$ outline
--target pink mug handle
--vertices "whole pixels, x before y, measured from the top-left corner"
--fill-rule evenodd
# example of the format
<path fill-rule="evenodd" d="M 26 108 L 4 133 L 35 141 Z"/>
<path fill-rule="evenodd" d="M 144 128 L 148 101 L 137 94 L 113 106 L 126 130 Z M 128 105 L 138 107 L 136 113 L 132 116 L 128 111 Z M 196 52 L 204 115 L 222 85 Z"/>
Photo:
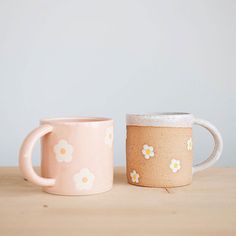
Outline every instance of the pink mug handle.
<path fill-rule="evenodd" d="M 33 130 L 25 139 L 21 147 L 19 157 L 19 166 L 22 173 L 25 178 L 31 182 L 37 185 L 42 186 L 54 186 L 55 184 L 55 179 L 51 178 L 44 178 L 38 175 L 34 170 L 32 164 L 31 155 L 32 157 L 32 151 L 35 144 L 37 140 L 41 138 L 43 136 L 49 133 L 53 130 L 53 127 L 49 125 L 41 125 L 41 126 Z"/>

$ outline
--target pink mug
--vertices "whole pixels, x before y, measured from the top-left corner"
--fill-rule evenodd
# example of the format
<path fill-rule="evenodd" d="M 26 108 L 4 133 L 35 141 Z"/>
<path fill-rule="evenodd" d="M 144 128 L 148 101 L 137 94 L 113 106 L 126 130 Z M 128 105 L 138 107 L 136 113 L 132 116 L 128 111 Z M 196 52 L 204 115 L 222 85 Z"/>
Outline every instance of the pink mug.
<path fill-rule="evenodd" d="M 60 118 L 44 119 L 40 121 L 40 126 L 31 132 L 26 138 L 21 147 L 19 158 L 19 163 L 20 169 L 26 179 L 35 184 L 43 187 L 43 191 L 54 194 L 65 195 L 85 195 L 99 193 L 107 191 L 112 188 L 113 180 L 113 120 L 108 118 L 86 118 L 76 117 L 74 118 Z M 34 171 L 31 160 L 32 150 L 36 141 L 41 138 L 41 151 L 42 155 L 41 162 L 41 177 Z"/>

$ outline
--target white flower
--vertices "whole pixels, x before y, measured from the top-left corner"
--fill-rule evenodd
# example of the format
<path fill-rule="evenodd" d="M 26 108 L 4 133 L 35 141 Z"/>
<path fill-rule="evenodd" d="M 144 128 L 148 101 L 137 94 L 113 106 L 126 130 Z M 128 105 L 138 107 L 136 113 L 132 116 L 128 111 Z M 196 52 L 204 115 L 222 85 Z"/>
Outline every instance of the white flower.
<path fill-rule="evenodd" d="M 175 173 L 181 169 L 180 160 L 172 159 L 170 165 L 171 166 L 169 166 L 173 173 Z"/>
<path fill-rule="evenodd" d="M 79 190 L 88 190 L 92 188 L 94 181 L 95 177 L 93 173 L 88 169 L 86 168 L 84 168 L 79 171 L 79 172 L 74 175 L 74 179 L 76 187 Z"/>
<path fill-rule="evenodd" d="M 140 177 L 138 173 L 134 170 L 130 173 L 130 176 L 132 180 L 133 183 L 138 183 L 139 181 L 139 177 Z"/>
<path fill-rule="evenodd" d="M 192 149 L 193 143 L 192 142 L 192 138 L 191 138 L 187 140 L 187 150 L 191 151 Z"/>
<path fill-rule="evenodd" d="M 154 148 L 151 146 L 149 146 L 145 144 L 143 147 L 142 153 L 143 153 L 145 159 L 149 159 L 150 157 L 154 157 Z"/>
<path fill-rule="evenodd" d="M 109 127 L 106 129 L 105 136 L 105 140 L 104 140 L 106 145 L 108 145 L 111 149 L 113 142 L 113 127 Z"/>
<path fill-rule="evenodd" d="M 66 140 L 60 140 L 54 147 L 54 152 L 56 156 L 57 161 L 60 162 L 70 162 L 72 160 L 73 146 L 69 144 Z"/>

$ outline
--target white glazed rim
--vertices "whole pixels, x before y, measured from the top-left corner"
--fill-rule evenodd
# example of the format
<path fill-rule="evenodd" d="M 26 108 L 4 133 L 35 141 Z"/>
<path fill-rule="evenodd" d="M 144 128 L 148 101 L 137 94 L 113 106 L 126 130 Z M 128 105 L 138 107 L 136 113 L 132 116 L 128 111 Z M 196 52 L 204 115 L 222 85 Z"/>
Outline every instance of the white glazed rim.
<path fill-rule="evenodd" d="M 151 126 L 172 127 L 192 127 L 193 122 L 194 118 L 192 114 L 191 113 L 181 112 L 164 112 L 160 113 L 156 113 L 138 114 L 127 114 L 126 117 L 126 123 L 127 125 L 140 126 Z"/>

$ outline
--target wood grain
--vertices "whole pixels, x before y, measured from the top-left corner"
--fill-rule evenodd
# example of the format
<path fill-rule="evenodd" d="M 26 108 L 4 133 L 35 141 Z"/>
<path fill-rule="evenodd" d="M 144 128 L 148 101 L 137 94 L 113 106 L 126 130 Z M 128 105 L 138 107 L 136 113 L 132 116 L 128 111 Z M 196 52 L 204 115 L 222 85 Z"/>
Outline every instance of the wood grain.
<path fill-rule="evenodd" d="M 134 186 L 127 184 L 124 168 L 116 168 L 115 173 L 115 183 L 112 191 L 105 193 L 96 195 L 75 197 L 76 196 L 60 196 L 52 195 L 42 192 L 40 187 L 34 186 L 22 178 L 19 173 L 17 168 L 0 168 L 0 235 L 6 236 L 11 235 L 58 235 L 89 235 L 104 236 L 109 235 L 134 236 L 161 235 L 159 236 L 176 235 L 186 236 L 193 235 L 236 235 L 236 168 L 220 168 L 210 169 L 197 174 L 194 177 L 192 185 L 176 188 L 147 188 Z"/>

